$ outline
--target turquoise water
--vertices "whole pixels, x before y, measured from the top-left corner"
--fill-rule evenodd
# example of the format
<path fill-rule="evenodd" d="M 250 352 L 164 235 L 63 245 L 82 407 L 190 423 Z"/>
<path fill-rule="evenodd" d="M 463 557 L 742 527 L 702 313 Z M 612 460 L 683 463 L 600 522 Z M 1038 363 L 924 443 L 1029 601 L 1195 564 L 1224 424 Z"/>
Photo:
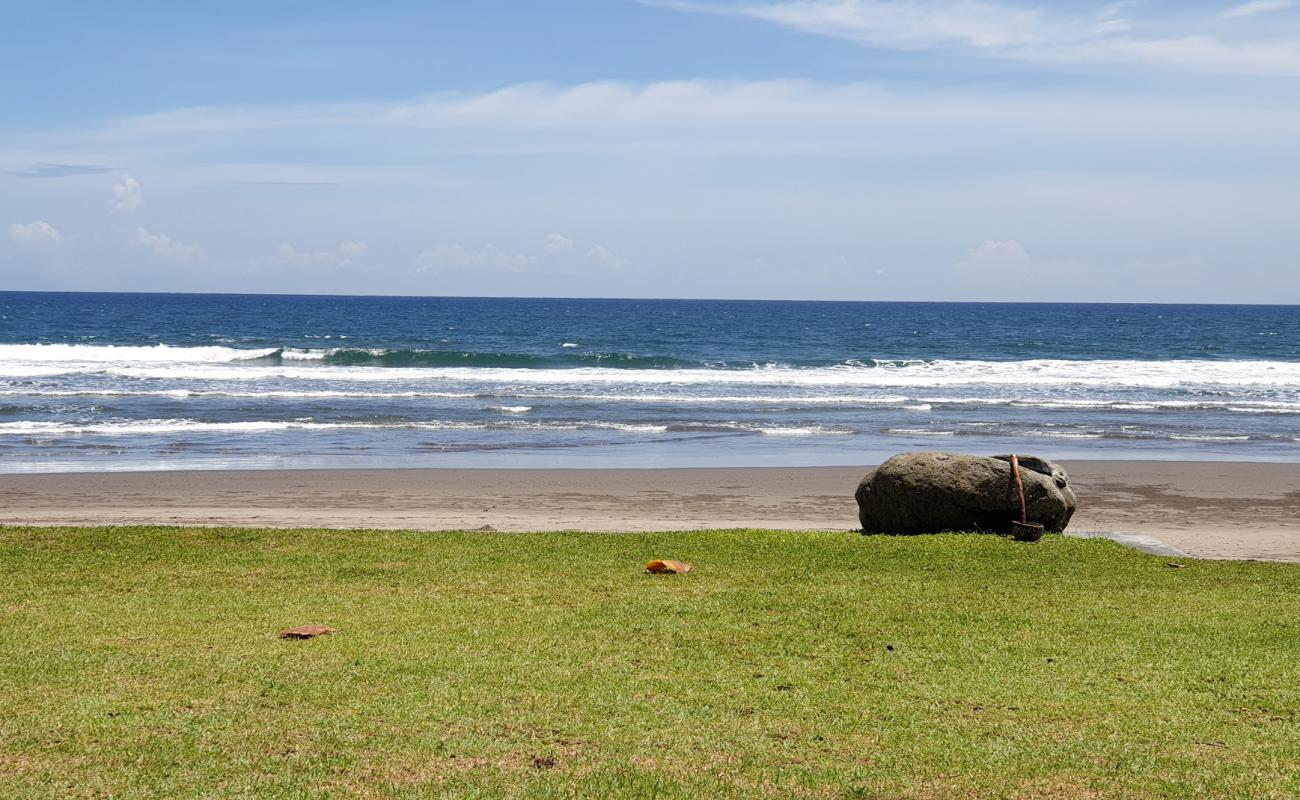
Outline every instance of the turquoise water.
<path fill-rule="evenodd" d="M 0 293 L 0 471 L 94 469 L 323 466 L 636 466 L 863 464 L 907 448 L 1035 452 L 1060 457 L 1300 460 L 1300 308 L 1255 306 L 855 303 Z"/>

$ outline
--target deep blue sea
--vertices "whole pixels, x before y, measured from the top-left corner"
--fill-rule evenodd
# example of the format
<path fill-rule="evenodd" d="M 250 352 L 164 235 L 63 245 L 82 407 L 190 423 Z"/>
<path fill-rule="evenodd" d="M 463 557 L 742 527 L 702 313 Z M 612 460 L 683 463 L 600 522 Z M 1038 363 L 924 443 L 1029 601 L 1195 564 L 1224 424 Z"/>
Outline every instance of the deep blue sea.
<path fill-rule="evenodd" d="M 908 449 L 1035 453 L 1055 457 L 1241 459 L 1300 462 L 1300 307 L 419 298 L 225 295 L 0 293 L 0 472 L 120 469 L 389 466 L 758 466 L 866 464 Z"/>

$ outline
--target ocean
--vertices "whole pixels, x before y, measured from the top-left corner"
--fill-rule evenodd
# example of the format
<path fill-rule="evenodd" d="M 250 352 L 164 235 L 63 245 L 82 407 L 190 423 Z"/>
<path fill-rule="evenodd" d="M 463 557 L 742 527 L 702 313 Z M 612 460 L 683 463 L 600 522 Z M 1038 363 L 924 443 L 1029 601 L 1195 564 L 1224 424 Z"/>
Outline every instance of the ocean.
<path fill-rule="evenodd" d="M 914 449 L 1032 453 L 1050 457 L 1300 461 L 1300 306 L 808 302 L 27 293 L 0 293 L 0 470 L 5 473 L 142 469 L 341 467 L 631 467 L 857 465 Z"/>

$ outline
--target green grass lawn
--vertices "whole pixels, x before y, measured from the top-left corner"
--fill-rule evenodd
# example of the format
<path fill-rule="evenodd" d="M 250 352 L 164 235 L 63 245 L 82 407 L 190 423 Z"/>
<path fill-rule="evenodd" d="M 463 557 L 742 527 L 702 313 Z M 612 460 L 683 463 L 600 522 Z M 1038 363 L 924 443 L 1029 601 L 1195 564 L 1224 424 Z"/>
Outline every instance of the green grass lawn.
<path fill-rule="evenodd" d="M 989 536 L 892 537 L 752 531 L 657 534 L 509 534 L 134 528 L 86 529 L 0 528 L 0 796 L 9 797 L 916 797 L 1300 797 L 1300 567 L 1188 560 L 1183 569 L 1109 543 L 1051 537 L 1031 546 Z M 697 566 L 685 576 L 648 576 L 640 568 L 650 558 L 678 558 Z M 281 641 L 278 630 L 310 622 L 331 625 L 336 634 L 309 641 Z"/>

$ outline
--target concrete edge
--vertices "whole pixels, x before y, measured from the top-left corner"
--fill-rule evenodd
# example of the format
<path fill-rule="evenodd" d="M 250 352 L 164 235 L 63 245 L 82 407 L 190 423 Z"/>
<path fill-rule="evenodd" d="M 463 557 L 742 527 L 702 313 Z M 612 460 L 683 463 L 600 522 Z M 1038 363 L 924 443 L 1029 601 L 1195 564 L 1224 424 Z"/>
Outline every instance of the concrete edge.
<path fill-rule="evenodd" d="M 1151 536 L 1140 534 L 1115 531 L 1067 531 L 1062 535 L 1078 538 L 1099 538 L 1106 539 L 1147 554 L 1165 557 L 1191 557 L 1187 553 Z"/>

